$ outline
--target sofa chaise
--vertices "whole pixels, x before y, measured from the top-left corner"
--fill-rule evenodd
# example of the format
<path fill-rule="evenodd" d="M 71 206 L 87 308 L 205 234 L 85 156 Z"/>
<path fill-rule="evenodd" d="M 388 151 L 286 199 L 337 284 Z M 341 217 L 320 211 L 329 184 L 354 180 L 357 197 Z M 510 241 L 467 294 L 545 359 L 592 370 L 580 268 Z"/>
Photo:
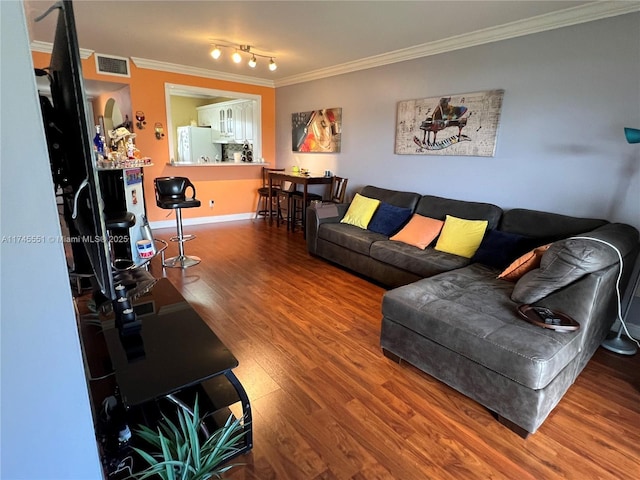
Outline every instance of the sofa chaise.
<path fill-rule="evenodd" d="M 381 346 L 384 355 L 398 362 L 406 361 L 483 405 L 497 416 L 499 421 L 524 437 L 536 431 L 560 400 L 593 355 L 617 318 L 618 302 L 616 286 L 623 292 L 629 282 L 633 265 L 640 249 L 638 230 L 629 225 L 518 208 L 505 211 L 496 205 L 472 202 L 366 186 L 360 192 L 361 196 L 411 211 L 420 216 L 443 221 L 449 216 L 471 220 L 486 220 L 486 230 L 480 250 L 491 233 L 525 240 L 526 249 L 532 248 L 538 263 L 515 280 L 498 277 L 505 266 L 476 260 L 476 255 L 464 257 L 435 249 L 436 240 L 424 249 L 398 241 L 378 232 L 341 222 L 349 210 L 350 204 L 337 204 L 337 215 L 327 218 L 311 207 L 307 217 L 307 249 L 311 253 L 389 287 L 382 300 Z M 520 305 L 542 306 L 566 315 L 580 323 L 578 331 L 560 332 L 526 322 L 517 310 Z M 519 255 L 524 251 L 522 246 L 512 254 Z M 497 256 L 504 254 L 498 245 Z"/>

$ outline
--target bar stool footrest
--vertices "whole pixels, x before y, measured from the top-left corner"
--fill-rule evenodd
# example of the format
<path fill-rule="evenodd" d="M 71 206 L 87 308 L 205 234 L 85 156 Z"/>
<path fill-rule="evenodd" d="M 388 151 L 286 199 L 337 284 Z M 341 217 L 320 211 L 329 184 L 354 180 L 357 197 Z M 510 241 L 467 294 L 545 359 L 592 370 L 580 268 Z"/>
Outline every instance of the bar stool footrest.
<path fill-rule="evenodd" d="M 167 259 L 163 262 L 163 266 L 170 268 L 187 268 L 199 264 L 202 260 L 196 256 L 178 255 Z"/>
<path fill-rule="evenodd" d="M 172 242 L 183 242 L 190 241 L 196 238 L 196 235 L 190 234 L 186 235 L 181 236 L 183 237 L 177 236 L 171 237 L 170 240 Z"/>

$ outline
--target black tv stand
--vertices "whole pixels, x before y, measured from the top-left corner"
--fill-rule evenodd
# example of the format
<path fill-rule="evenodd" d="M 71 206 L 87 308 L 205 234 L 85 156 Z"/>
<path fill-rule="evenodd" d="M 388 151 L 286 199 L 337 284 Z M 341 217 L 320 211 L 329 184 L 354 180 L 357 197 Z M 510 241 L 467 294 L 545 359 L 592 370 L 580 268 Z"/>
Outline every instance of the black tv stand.
<path fill-rule="evenodd" d="M 141 326 L 140 331 L 136 335 L 123 337 L 117 328 L 114 311 L 103 318 L 103 331 L 123 406 L 136 418 L 153 416 L 153 410 L 166 400 L 191 406 L 197 394 L 201 412 L 211 414 L 214 419 L 227 419 L 230 413 L 229 407 L 237 403 L 241 404 L 244 429 L 243 445 L 238 453 L 247 453 L 252 447 L 251 407 L 247 394 L 232 370 L 238 365 L 237 359 L 168 280 L 164 277 L 156 282 L 148 292 L 131 301 Z"/>

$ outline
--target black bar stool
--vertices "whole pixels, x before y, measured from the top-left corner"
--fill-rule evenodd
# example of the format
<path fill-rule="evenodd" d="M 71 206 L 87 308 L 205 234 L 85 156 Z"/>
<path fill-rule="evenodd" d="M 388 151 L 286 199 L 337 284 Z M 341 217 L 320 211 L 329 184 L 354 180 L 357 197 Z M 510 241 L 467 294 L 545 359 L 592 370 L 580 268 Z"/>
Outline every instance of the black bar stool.
<path fill-rule="evenodd" d="M 195 198 L 196 190 L 194 186 L 187 177 L 160 177 L 154 179 L 157 206 L 164 209 L 171 209 L 176 210 L 177 236 L 169 238 L 173 242 L 178 242 L 179 255 L 167 259 L 163 262 L 163 266 L 167 267 L 186 268 L 200 263 L 201 259 L 195 256 L 188 256 L 184 254 L 184 242 L 194 239 L 196 235 L 184 235 L 183 231 L 181 209 L 199 207 L 202 203 Z M 188 199 L 186 196 L 186 189 L 192 188 L 192 195 Z"/>
<path fill-rule="evenodd" d="M 130 232 L 130 228 L 136 224 L 136 216 L 132 212 L 124 211 L 120 212 L 111 212 L 105 215 L 105 225 L 112 238 L 120 237 L 125 238 L 129 238 Z M 121 240 L 119 241 L 111 242 L 110 247 L 112 258 L 112 265 L 115 270 L 127 270 L 136 266 L 132 259 L 132 254 L 126 246 L 129 245 Z"/>

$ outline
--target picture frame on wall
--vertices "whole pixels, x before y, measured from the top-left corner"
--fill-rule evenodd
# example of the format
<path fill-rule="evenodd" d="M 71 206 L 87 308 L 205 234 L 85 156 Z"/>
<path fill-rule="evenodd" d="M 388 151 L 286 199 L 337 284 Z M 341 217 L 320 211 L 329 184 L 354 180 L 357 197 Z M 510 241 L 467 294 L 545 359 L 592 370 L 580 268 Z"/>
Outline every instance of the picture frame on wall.
<path fill-rule="evenodd" d="M 293 152 L 304 153 L 335 153 L 340 152 L 341 148 L 342 118 L 342 108 L 328 108 L 324 109 L 302 112 L 292 113 L 292 148 Z"/>
<path fill-rule="evenodd" d="M 497 134 L 504 94 L 504 89 L 483 91 L 451 95 L 451 94 L 421 99 L 400 101 L 397 108 L 395 147 L 395 154 L 426 155 L 470 156 L 492 157 L 495 153 Z"/>

